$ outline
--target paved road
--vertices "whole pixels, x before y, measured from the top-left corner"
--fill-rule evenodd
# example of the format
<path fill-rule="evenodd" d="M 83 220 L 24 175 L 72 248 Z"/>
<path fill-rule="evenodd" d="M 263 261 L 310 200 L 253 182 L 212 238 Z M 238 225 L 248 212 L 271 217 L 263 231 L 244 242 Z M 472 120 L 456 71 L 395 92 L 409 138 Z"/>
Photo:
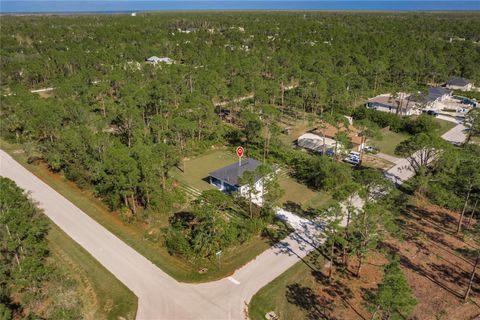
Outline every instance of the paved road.
<path fill-rule="evenodd" d="M 279 212 L 286 220 L 291 222 L 296 231 L 235 272 L 232 276 L 218 281 L 202 284 L 191 284 L 179 283 L 161 270 L 79 209 L 62 196 L 23 167 L 2 150 L 0 150 L 0 175 L 12 179 L 22 188 L 30 192 L 30 196 L 53 222 L 84 248 L 116 277 L 136 294 L 139 299 L 137 319 L 210 319 L 244 319 L 245 307 L 256 292 L 285 271 L 314 249 L 314 240 L 319 227 L 308 220 L 300 218 L 286 211 Z"/>

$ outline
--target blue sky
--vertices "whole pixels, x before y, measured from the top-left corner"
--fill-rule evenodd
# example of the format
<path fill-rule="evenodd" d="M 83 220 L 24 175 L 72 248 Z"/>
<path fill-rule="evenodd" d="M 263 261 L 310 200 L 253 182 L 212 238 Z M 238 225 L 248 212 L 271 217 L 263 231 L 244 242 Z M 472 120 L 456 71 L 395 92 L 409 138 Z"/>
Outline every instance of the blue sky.
<path fill-rule="evenodd" d="M 23 13 L 62 12 L 109 12 L 142 11 L 187 10 L 359 10 L 425 11 L 453 11 L 458 10 L 467 11 L 471 10 L 480 11 L 480 0 L 466 0 L 458 1 L 452 0 L 448 1 L 428 0 L 339 0 L 335 1 L 321 0 L 248 0 L 243 1 L 233 0 L 182 0 L 178 1 L 166 0 L 119 0 L 115 1 L 107 0 L 101 1 L 83 0 L 0 0 L 0 12 Z"/>

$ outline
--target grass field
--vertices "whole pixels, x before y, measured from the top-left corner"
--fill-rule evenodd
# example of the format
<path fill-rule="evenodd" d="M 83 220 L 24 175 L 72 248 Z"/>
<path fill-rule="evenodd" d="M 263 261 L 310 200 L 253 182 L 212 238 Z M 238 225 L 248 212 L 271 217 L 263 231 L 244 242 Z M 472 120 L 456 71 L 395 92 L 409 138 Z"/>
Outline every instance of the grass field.
<path fill-rule="evenodd" d="M 433 118 L 433 119 L 439 126 L 438 130 L 437 128 L 437 132 L 440 136 L 442 135 L 451 129 L 456 126 L 456 124 L 452 122 L 436 118 Z"/>
<path fill-rule="evenodd" d="M 288 122 L 288 125 L 291 129 L 291 133 L 287 135 L 287 134 L 282 133 L 279 137 L 280 140 L 287 146 L 291 146 L 293 142 L 294 141 L 300 136 L 305 133 L 309 130 L 315 127 L 315 126 L 311 121 L 297 120 L 289 118 L 288 120 L 284 118 L 284 122 L 286 126 Z"/>
<path fill-rule="evenodd" d="M 399 133 L 388 130 L 381 129 L 383 139 L 372 139 L 366 143 L 369 145 L 372 145 L 379 148 L 380 152 L 391 155 L 395 156 L 394 150 L 398 144 L 407 139 L 411 135 L 404 133 Z M 456 124 L 451 122 L 435 118 L 431 118 L 440 126 L 435 132 L 440 136 L 445 133 L 455 126 Z"/>
<path fill-rule="evenodd" d="M 292 178 L 282 174 L 279 178 L 279 182 L 280 186 L 285 192 L 279 201 L 282 205 L 288 202 L 292 202 L 300 205 L 304 210 L 308 210 L 310 208 L 319 209 L 327 207 L 333 201 L 331 196 L 329 193 L 321 191 L 314 191 L 304 185 L 297 182 Z"/>
<path fill-rule="evenodd" d="M 185 163 L 185 173 L 178 168 L 174 168 L 171 173 L 175 178 L 191 187 L 195 188 L 201 191 L 215 188 L 204 179 L 208 177 L 208 173 L 224 166 L 234 163 L 238 161 L 236 156 L 223 149 L 211 151 L 196 158 L 189 159 Z M 279 201 L 279 204 L 283 204 L 288 201 L 294 202 L 301 205 L 304 209 L 313 208 L 322 208 L 331 203 L 331 195 L 325 192 L 319 192 L 311 190 L 306 186 L 297 182 L 286 174 L 281 173 L 279 179 L 279 183 L 281 187 L 285 192 Z"/>
<path fill-rule="evenodd" d="M 208 178 L 208 173 L 223 167 L 229 165 L 238 161 L 238 158 L 234 154 L 222 149 L 223 150 L 214 150 L 200 156 L 185 161 L 185 171 L 183 172 L 176 167 L 171 170 L 170 174 L 178 180 L 192 187 L 202 191 L 215 188 L 204 179 Z"/>
<path fill-rule="evenodd" d="M 49 246 L 52 262 L 68 272 L 73 278 L 77 280 L 79 295 L 82 299 L 84 307 L 82 311 L 81 319 L 135 319 L 137 307 L 137 297 L 87 252 L 69 237 L 52 222 L 48 237 Z"/>
<path fill-rule="evenodd" d="M 382 130 L 382 135 L 383 139 L 372 139 L 366 142 L 368 144 L 376 147 L 383 153 L 395 156 L 394 151 L 397 145 L 408 138 L 410 135 L 402 133 L 398 133 L 388 130 Z"/>
<path fill-rule="evenodd" d="M 222 265 L 219 270 L 215 262 L 204 265 L 194 265 L 180 258 L 170 255 L 164 246 L 161 238 L 157 241 L 149 240 L 149 227 L 145 224 L 137 222 L 127 224 L 122 221 L 116 213 L 112 213 L 102 201 L 94 196 L 90 191 L 80 189 L 73 183 L 67 180 L 61 175 L 51 173 L 45 165 L 28 164 L 26 155 L 22 152 L 21 146 L 10 144 L 0 140 L 0 148 L 7 152 L 26 168 L 103 226 L 175 279 L 185 282 L 205 282 L 220 279 L 231 274 L 237 269 L 245 264 L 269 247 L 269 240 L 258 237 L 253 238 L 233 250 L 225 250 L 222 256 Z M 199 268 L 208 267 L 208 272 L 202 274 L 198 273 Z"/>
<path fill-rule="evenodd" d="M 249 315 L 251 320 L 260 320 L 264 319 L 267 312 L 273 311 L 278 315 L 280 319 L 307 319 L 308 312 L 304 309 L 291 302 L 296 288 L 302 288 L 300 294 L 304 293 L 304 298 L 308 300 L 311 295 L 305 294 L 316 286 L 316 280 L 312 275 L 312 270 L 304 261 L 298 261 L 295 265 L 257 292 L 253 297 L 249 306 Z M 320 259 L 314 263 L 317 265 L 323 264 L 323 260 Z M 311 255 L 304 259 L 311 263 L 309 260 L 313 260 Z M 307 303 L 314 303 L 313 300 Z"/>

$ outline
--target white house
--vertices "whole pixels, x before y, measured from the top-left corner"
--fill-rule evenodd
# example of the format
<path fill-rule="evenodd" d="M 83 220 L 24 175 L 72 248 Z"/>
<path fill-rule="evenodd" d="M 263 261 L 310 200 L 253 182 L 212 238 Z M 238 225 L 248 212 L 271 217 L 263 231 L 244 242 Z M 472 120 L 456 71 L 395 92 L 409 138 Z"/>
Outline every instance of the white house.
<path fill-rule="evenodd" d="M 261 163 L 260 161 L 250 158 L 246 158 L 239 163 L 235 163 L 219 169 L 209 173 L 209 180 L 210 184 L 216 187 L 221 191 L 228 193 L 240 192 L 239 193 L 246 198 L 249 194 L 249 186 L 241 182 L 241 178 L 246 171 L 254 172 Z M 262 202 L 263 194 L 262 195 L 263 189 L 264 178 L 255 175 L 254 180 L 255 191 L 256 197 L 255 202 L 260 203 Z M 272 168 L 275 172 L 279 170 L 276 166 Z"/>
<path fill-rule="evenodd" d="M 470 91 L 473 89 L 474 85 L 475 84 L 471 81 L 463 78 L 453 78 L 455 79 L 450 79 L 446 84 L 447 89 L 466 91 Z"/>
<path fill-rule="evenodd" d="M 409 94 L 400 92 L 395 97 L 391 94 L 385 94 L 379 95 L 368 100 L 366 106 L 368 108 L 384 112 L 397 114 L 409 116 L 415 114 L 419 114 L 420 112 L 417 107 L 416 103 Z"/>
<path fill-rule="evenodd" d="M 156 56 L 152 56 L 152 57 L 147 58 L 146 61 L 155 65 L 159 63 L 169 64 L 173 64 L 174 62 L 174 60 L 168 57 L 164 57 L 160 58 Z"/>
<path fill-rule="evenodd" d="M 434 110 L 443 108 L 443 104 L 440 102 L 442 102 L 448 99 L 452 96 L 452 90 L 442 87 L 430 87 L 428 90 L 428 95 L 425 97 L 424 102 L 426 106 L 426 109 L 434 109 Z"/>
<path fill-rule="evenodd" d="M 302 135 L 297 139 L 297 145 L 303 148 L 316 153 L 322 154 L 325 149 L 326 154 L 332 156 L 335 152 L 334 147 L 335 149 L 335 140 L 327 137 L 324 138 L 318 135 L 311 133 L 306 133 Z M 337 148 L 341 148 L 341 144 L 337 144 Z"/>

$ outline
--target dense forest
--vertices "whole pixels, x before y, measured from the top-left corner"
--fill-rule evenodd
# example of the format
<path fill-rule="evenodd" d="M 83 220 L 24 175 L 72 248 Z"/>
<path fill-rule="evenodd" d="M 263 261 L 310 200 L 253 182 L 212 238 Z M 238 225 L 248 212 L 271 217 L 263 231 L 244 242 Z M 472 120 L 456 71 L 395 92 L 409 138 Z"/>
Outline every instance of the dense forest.
<path fill-rule="evenodd" d="M 276 150 L 279 118 L 285 113 L 304 111 L 317 116 L 328 110 L 331 114 L 350 113 L 349 106 L 372 94 L 392 90 L 422 90 L 429 83 L 439 83 L 453 76 L 462 76 L 480 81 L 480 55 L 478 14 L 416 14 L 284 13 L 268 14 L 216 13 L 186 14 L 148 14 L 137 17 L 120 15 L 3 17 L 1 35 L 2 137 L 29 144 L 31 155 L 45 159 L 53 171 L 62 171 L 70 179 L 85 187 L 91 187 L 114 209 L 125 207 L 135 216 L 139 207 L 150 209 L 154 212 L 170 212 L 183 198 L 172 186 L 168 173 L 172 166 L 180 166 L 182 158 L 205 149 L 215 143 L 245 143 L 253 155 L 268 157 L 269 150 Z M 176 62 L 171 65 L 145 63 L 145 58 L 155 55 L 169 57 Z M 217 115 L 220 109 L 227 109 L 231 123 L 224 124 Z M 235 98 L 253 94 L 253 104 Z M 49 87 L 55 90 L 35 94 L 28 91 Z M 229 104 L 217 105 L 221 101 L 235 101 Z"/>
<path fill-rule="evenodd" d="M 58 265 L 49 259 L 49 254 L 47 236 L 49 231 L 48 222 L 40 210 L 36 208 L 21 189 L 11 180 L 0 177 L 0 239 L 0 318 L 5 320 L 14 319 L 81 319 L 82 300 L 77 289 L 76 280 L 67 273 Z"/>
<path fill-rule="evenodd" d="M 211 256 L 214 249 L 191 251 L 197 241 L 195 228 L 211 228 L 215 212 L 238 211 L 245 221 L 254 218 L 261 225 L 271 220 L 271 213 L 257 211 L 253 216 L 250 202 L 219 208 L 215 201 L 207 207 L 189 202 L 170 174 L 173 167 L 183 168 L 185 158 L 202 152 L 215 145 L 245 145 L 249 156 L 287 166 L 295 177 L 314 189 L 329 190 L 338 199 L 346 197 L 358 178 L 347 165 L 322 157 L 312 156 L 286 146 L 279 141 L 284 117 L 321 119 L 336 125 L 344 115 L 353 115 L 365 137 L 375 136 L 377 129 L 385 126 L 414 135 L 431 132 L 434 126 L 426 117 L 407 119 L 354 108 L 371 95 L 391 91 L 422 91 L 430 84 L 441 83 L 454 75 L 480 81 L 480 27 L 478 14 L 300 13 L 203 13 L 165 13 L 136 16 L 112 15 L 3 17 L 1 35 L 2 123 L 1 138 L 23 145 L 31 161 L 44 160 L 52 171 L 62 173 L 80 186 L 92 190 L 127 221 L 137 220 L 153 223 L 186 208 L 190 214 L 170 217 L 172 230 L 167 235 L 166 243 L 172 253 L 178 253 L 190 258 Z M 225 236 L 216 235 L 220 248 L 240 242 L 263 229 L 253 222 L 243 222 L 232 226 Z M 174 64 L 149 63 L 144 60 L 151 56 L 170 57 Z M 406 155 L 420 144 L 413 141 L 398 150 Z M 189 241 L 188 250 L 169 238 Z"/>

